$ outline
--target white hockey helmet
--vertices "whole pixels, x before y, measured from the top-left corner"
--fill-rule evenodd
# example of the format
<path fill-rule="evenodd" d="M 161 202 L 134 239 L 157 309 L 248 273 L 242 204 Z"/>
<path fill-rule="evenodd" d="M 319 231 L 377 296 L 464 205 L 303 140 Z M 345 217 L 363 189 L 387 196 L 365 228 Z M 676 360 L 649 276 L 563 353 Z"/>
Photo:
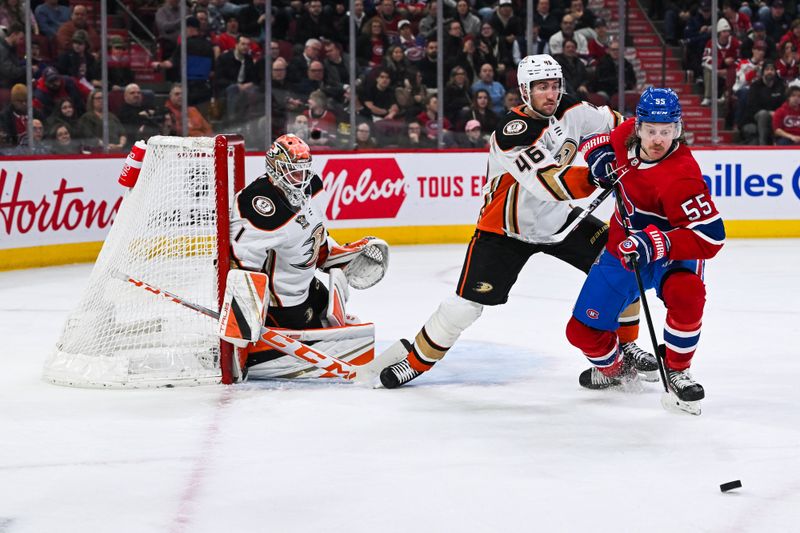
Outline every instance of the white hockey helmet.
<path fill-rule="evenodd" d="M 531 93 L 531 84 L 536 81 L 558 79 L 560 84 L 560 89 L 558 99 L 556 106 L 557 107 L 564 92 L 564 85 L 561 65 L 549 54 L 528 55 L 519 62 L 517 70 L 517 76 L 521 98 L 526 105 L 531 109 L 544 116 L 548 116 L 535 109 L 532 104 Z"/>

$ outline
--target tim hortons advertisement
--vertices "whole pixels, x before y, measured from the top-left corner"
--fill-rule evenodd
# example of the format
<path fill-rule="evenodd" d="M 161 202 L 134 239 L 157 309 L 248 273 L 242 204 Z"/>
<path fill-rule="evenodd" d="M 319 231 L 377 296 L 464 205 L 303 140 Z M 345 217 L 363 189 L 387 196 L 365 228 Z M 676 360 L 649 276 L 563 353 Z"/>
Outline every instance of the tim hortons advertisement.
<path fill-rule="evenodd" d="M 123 188 L 116 184 L 122 159 L 105 159 L 21 161 L 0 160 L 0 249 L 5 249 L 60 244 L 103 241 L 121 204 Z"/>

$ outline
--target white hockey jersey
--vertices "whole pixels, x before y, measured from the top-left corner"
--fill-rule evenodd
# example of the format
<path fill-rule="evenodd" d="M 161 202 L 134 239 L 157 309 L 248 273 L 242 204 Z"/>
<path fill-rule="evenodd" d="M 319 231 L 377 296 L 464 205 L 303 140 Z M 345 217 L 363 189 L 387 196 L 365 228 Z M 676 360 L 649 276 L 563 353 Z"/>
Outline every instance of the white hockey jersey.
<path fill-rule="evenodd" d="M 230 233 L 233 260 L 239 268 L 264 272 L 269 276 L 270 306 L 287 307 L 298 305 L 305 301 L 316 270 L 321 246 L 327 241 L 327 231 L 322 217 L 309 200 L 296 213 L 290 206 L 281 192 L 264 175 L 236 194 L 231 212 Z M 311 196 L 320 192 L 323 186 L 320 178 L 315 175 L 309 187 Z"/>
<path fill-rule="evenodd" d="M 599 108 L 565 94 L 550 120 L 532 118 L 523 112 L 523 106 L 512 109 L 501 119 L 491 137 L 486 186 L 484 188 L 484 200 L 477 226 L 481 230 L 505 235 L 527 242 L 535 243 L 544 241 L 564 226 L 573 207 L 568 200 L 589 196 L 596 189 L 589 183 L 587 167 L 573 165 L 581 140 L 595 134 L 609 132 L 622 121 L 622 116 L 605 106 Z"/>

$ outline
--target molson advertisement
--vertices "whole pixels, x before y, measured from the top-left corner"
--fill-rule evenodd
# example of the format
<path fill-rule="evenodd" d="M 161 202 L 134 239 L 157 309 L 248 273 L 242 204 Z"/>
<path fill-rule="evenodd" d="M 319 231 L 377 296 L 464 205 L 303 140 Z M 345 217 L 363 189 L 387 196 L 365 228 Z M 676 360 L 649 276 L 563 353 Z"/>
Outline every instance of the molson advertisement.
<path fill-rule="evenodd" d="M 393 244 L 467 242 L 481 206 L 487 156 L 480 152 L 418 152 L 330 153 L 321 152 L 314 154 L 314 168 L 324 182 L 325 191 L 314 200 L 329 222 L 328 227 L 336 239 L 343 242 L 375 233 Z M 77 157 L 70 158 L 0 159 L 0 269 L 18 268 L 94 260 L 123 198 L 124 188 L 116 182 L 125 159 L 121 157 Z M 741 149 L 694 150 L 705 180 L 725 221 L 729 237 L 800 237 L 800 150 L 764 148 Z M 247 155 L 245 173 L 248 182 L 265 173 L 262 154 Z M 609 217 L 613 202 L 607 202 L 596 213 L 601 218 Z"/>

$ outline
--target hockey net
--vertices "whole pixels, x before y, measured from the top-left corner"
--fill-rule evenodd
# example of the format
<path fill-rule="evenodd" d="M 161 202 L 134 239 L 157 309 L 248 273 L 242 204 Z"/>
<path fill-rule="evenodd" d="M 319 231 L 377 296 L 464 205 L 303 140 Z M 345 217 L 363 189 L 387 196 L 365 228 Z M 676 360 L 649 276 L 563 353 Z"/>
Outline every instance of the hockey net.
<path fill-rule="evenodd" d="M 80 303 L 69 316 L 55 351 L 46 361 L 44 378 L 56 384 L 89 387 L 151 387 L 230 382 L 230 346 L 217 337 L 213 320 L 163 298 L 159 298 L 118 278 L 122 274 L 130 276 L 209 308 L 219 309 L 229 264 L 229 200 L 244 184 L 244 144 L 240 136 L 222 135 L 213 138 L 154 137 L 150 139 L 138 181 L 125 197 L 97 260 Z"/>

